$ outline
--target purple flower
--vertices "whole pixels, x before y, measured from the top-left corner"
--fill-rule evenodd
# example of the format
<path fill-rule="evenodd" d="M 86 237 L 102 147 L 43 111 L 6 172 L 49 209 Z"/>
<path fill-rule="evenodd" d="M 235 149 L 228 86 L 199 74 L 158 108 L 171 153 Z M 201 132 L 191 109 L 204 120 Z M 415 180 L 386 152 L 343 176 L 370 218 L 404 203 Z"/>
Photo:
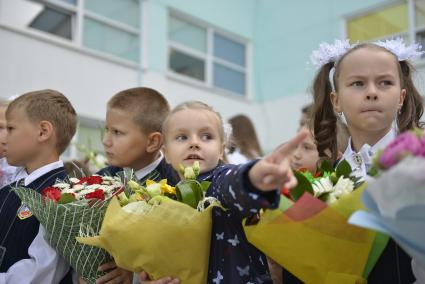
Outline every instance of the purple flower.
<path fill-rule="evenodd" d="M 406 156 L 411 155 L 417 156 L 421 155 L 425 155 L 425 147 L 424 138 L 418 138 L 417 134 L 411 131 L 409 131 L 401 134 L 386 147 L 379 158 L 379 164 L 384 168 L 390 168 Z"/>
<path fill-rule="evenodd" d="M 425 134 L 422 134 L 422 137 L 420 138 L 422 146 L 418 155 L 422 157 L 425 157 Z"/>

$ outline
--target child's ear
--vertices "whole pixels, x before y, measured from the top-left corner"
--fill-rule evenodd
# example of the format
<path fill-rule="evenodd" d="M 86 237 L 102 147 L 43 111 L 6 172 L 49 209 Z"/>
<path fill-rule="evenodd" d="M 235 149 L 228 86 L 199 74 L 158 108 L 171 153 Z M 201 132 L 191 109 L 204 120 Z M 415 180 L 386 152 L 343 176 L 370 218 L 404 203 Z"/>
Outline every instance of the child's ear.
<path fill-rule="evenodd" d="M 146 151 L 149 153 L 151 153 L 160 150 L 162 146 L 162 134 L 159 132 L 153 132 L 148 135 Z"/>
<path fill-rule="evenodd" d="M 337 112 L 341 112 L 341 108 L 340 104 L 339 97 L 335 91 L 332 91 L 330 94 L 330 99 L 333 106 L 334 111 Z"/>
<path fill-rule="evenodd" d="M 53 134 L 54 130 L 52 123 L 48 121 L 42 120 L 44 121 L 40 121 L 39 126 L 39 135 L 38 140 L 41 142 L 48 140 Z"/>
<path fill-rule="evenodd" d="M 406 89 L 402 89 L 400 95 L 399 100 L 398 104 L 399 102 L 399 108 L 400 110 L 402 106 L 404 102 L 404 100 L 405 98 L 407 93 Z"/>

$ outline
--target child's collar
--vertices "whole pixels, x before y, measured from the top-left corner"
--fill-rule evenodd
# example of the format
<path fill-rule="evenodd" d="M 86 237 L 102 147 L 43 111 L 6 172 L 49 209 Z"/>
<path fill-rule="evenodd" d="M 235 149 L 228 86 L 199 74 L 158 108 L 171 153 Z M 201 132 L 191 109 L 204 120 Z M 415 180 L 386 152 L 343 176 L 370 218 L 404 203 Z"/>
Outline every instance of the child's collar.
<path fill-rule="evenodd" d="M 164 157 L 165 156 L 161 153 L 163 152 L 159 152 L 160 156 L 155 160 L 154 161 L 143 168 L 138 170 L 134 172 L 134 174 L 138 180 L 140 180 L 142 179 L 154 170 L 161 162 Z M 129 170 L 131 170 L 132 169 L 126 168 L 124 169 Z"/>

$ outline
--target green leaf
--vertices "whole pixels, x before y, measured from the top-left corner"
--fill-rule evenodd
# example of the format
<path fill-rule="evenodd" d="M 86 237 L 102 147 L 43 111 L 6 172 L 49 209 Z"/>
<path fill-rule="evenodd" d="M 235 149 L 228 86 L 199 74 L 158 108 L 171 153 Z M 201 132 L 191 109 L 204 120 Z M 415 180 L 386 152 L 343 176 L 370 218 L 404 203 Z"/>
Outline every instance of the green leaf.
<path fill-rule="evenodd" d="M 198 203 L 196 195 L 193 189 L 193 185 L 190 183 L 186 182 L 182 182 L 176 185 L 176 190 L 177 200 L 182 202 L 194 208 L 196 208 Z"/>
<path fill-rule="evenodd" d="M 333 172 L 334 170 L 330 162 L 331 161 L 325 160 L 323 160 L 320 165 L 319 167 L 319 171 L 322 173 L 329 172 Z"/>
<path fill-rule="evenodd" d="M 313 194 L 313 189 L 311 184 L 309 180 L 301 173 L 296 171 L 294 174 L 298 182 L 297 186 L 294 188 L 290 190 L 290 194 L 293 200 L 296 201 L 303 195 L 306 191 L 312 194 Z"/>
<path fill-rule="evenodd" d="M 340 162 L 339 163 L 336 169 L 336 174 L 338 178 L 342 176 L 345 178 L 349 178 L 352 171 L 352 169 L 349 163 L 348 163 L 345 159 Z"/>
<path fill-rule="evenodd" d="M 329 198 L 330 192 L 326 192 L 316 197 L 318 198 L 318 199 L 324 202 L 328 202 L 327 201 Z"/>
<path fill-rule="evenodd" d="M 76 200 L 75 196 L 73 194 L 69 193 L 63 193 L 61 196 L 61 197 L 58 202 L 58 204 L 63 204 L 70 203 Z"/>
<path fill-rule="evenodd" d="M 205 192 L 207 191 L 211 183 L 212 182 L 207 181 L 203 181 L 199 184 L 201 184 L 202 191 Z"/>

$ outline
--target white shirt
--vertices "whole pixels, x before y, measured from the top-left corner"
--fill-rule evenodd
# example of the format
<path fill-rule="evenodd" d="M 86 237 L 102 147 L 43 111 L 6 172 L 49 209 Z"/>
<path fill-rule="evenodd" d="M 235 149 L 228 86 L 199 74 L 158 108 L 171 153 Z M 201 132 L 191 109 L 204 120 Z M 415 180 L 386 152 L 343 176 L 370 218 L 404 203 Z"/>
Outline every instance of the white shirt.
<path fill-rule="evenodd" d="M 345 159 L 350 165 L 353 170 L 353 175 L 357 177 L 361 177 L 362 181 L 367 177 L 367 172 L 372 164 L 373 157 L 377 151 L 384 148 L 396 138 L 396 132 L 392 127 L 391 130 L 375 144 L 372 146 L 365 144 L 361 147 L 360 151 L 356 152 L 352 149 L 351 138 L 349 138 L 348 145 L 343 155 L 342 159 Z"/>
<path fill-rule="evenodd" d="M 239 164 L 243 164 L 248 162 L 251 161 L 238 150 L 240 149 L 236 149 L 235 151 L 226 155 L 227 159 L 230 164 L 238 165 Z"/>
<path fill-rule="evenodd" d="M 140 180 L 142 179 L 154 170 L 161 162 L 164 157 L 164 156 L 160 151 L 160 157 L 145 167 L 136 171 L 134 173 L 137 179 Z M 131 170 L 133 169 L 128 168 L 125 168 L 125 170 Z"/>
<path fill-rule="evenodd" d="M 65 261 L 47 242 L 44 237 L 46 232 L 41 224 L 38 233 L 28 249 L 28 253 L 31 258 L 21 260 L 12 265 L 6 273 L 0 273 L 0 283 L 5 284 L 13 284 L 32 283 L 36 284 L 41 283 L 59 283 L 71 267 Z M 63 161 L 57 161 L 44 166 L 34 171 L 29 176 L 23 169 L 16 175 L 17 179 L 25 178 L 24 183 L 26 186 L 49 171 L 56 169 L 63 166 Z"/>

